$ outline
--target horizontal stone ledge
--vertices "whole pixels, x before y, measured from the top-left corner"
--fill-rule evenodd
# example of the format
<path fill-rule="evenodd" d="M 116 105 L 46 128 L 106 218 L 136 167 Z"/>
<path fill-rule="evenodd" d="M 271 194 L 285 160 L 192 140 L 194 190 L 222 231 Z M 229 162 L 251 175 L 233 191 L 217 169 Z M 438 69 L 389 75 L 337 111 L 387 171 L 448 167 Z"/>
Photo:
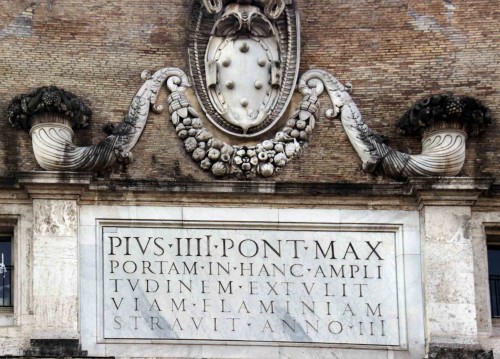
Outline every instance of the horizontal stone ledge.
<path fill-rule="evenodd" d="M 107 356 L 109 357 L 101 357 L 93 356 L 79 355 L 57 356 L 54 355 L 50 356 L 25 355 L 21 356 L 17 355 L 7 355 L 3 356 L 0 356 L 0 359 L 43 359 L 62 359 L 60 358 L 69 359 L 115 359 L 115 357 Z"/>
<path fill-rule="evenodd" d="M 88 358 L 87 351 L 82 351 L 80 343 L 78 339 L 30 339 L 30 348 L 23 351 L 24 356 L 18 356 L 15 358 Z M 11 356 L 9 357 L 13 358 L 15 357 Z"/>
<path fill-rule="evenodd" d="M 420 208 L 425 205 L 436 206 L 474 206 L 478 199 L 482 196 L 488 195 L 495 179 L 491 177 L 431 177 L 427 178 L 410 178 L 407 182 L 409 193 L 417 198 Z"/>
<path fill-rule="evenodd" d="M 429 350 L 428 358 L 431 359 L 494 359 L 492 350 L 486 351 L 477 345 L 463 345 L 435 344 L 431 344 Z"/>
<path fill-rule="evenodd" d="M 450 190 L 456 191 L 457 190 L 461 190 L 465 191 L 470 190 L 488 191 L 493 184 L 495 179 L 491 177 L 421 177 L 417 178 L 411 178 L 406 182 L 411 191 L 433 190 L 437 191 Z"/>
<path fill-rule="evenodd" d="M 0 189 L 24 189 L 37 192 L 65 189 L 71 192 L 71 188 L 78 188 L 78 193 L 90 191 L 95 192 L 179 193 L 184 194 L 230 194 L 243 195 L 247 194 L 270 195 L 325 196 L 356 196 L 379 197 L 416 197 L 420 200 L 430 194 L 439 194 L 446 198 L 445 202 L 449 203 L 449 198 L 467 198 L 472 195 L 475 199 L 479 196 L 500 194 L 500 184 L 496 185 L 493 177 L 446 177 L 412 178 L 405 182 L 369 183 L 341 182 L 282 182 L 260 181 L 165 181 L 140 179 L 136 180 L 128 179 L 106 180 L 97 178 L 90 173 L 41 171 L 39 172 L 20 172 L 14 177 L 0 177 Z"/>
<path fill-rule="evenodd" d="M 89 187 L 90 190 L 99 191 L 113 191 L 117 192 L 124 191 L 151 192 L 184 193 L 210 193 L 233 194 L 287 195 L 291 194 L 315 196 L 320 195 L 352 195 L 375 196 L 405 196 L 407 193 L 404 183 L 374 184 L 350 183 L 324 183 L 270 182 L 215 181 L 207 182 L 185 182 L 144 180 L 126 181 L 118 180 L 116 181 L 94 181 Z"/>
<path fill-rule="evenodd" d="M 30 184 L 43 184 L 47 185 L 52 184 L 67 184 L 88 185 L 91 183 L 93 176 L 91 173 L 67 172 L 55 171 L 34 171 L 32 172 L 21 172 L 17 173 L 15 177 L 17 183 L 21 185 Z"/>

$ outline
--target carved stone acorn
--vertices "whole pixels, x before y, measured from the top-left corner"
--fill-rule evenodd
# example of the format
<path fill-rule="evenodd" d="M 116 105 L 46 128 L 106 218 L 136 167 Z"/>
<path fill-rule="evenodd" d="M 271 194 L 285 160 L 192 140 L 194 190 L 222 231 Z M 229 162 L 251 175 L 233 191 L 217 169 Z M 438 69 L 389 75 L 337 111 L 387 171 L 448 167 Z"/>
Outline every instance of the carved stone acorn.
<path fill-rule="evenodd" d="M 179 133 L 181 131 L 186 129 L 185 125 L 184 124 L 180 124 L 176 126 L 176 132 Z"/>
<path fill-rule="evenodd" d="M 201 119 L 197 118 L 193 118 L 192 120 L 192 124 L 191 124 L 193 128 L 197 129 L 201 129 L 203 127 Z"/>
<path fill-rule="evenodd" d="M 178 133 L 178 137 L 182 140 L 186 139 L 188 136 L 188 131 L 186 130 L 182 130 Z"/>
<path fill-rule="evenodd" d="M 208 141 L 208 146 L 212 148 L 219 149 L 221 149 L 223 147 L 224 143 L 217 139 L 213 138 Z"/>
<path fill-rule="evenodd" d="M 221 149 L 221 153 L 223 154 L 232 155 L 234 152 L 234 150 L 232 146 L 225 144 L 224 144 Z"/>
<path fill-rule="evenodd" d="M 274 146 L 274 150 L 277 152 L 284 152 L 284 147 L 282 143 L 279 143 Z"/>
<path fill-rule="evenodd" d="M 300 121 L 297 121 L 296 125 L 297 129 L 301 130 L 305 129 L 306 125 L 307 125 L 306 121 L 302 120 L 298 120 Z"/>

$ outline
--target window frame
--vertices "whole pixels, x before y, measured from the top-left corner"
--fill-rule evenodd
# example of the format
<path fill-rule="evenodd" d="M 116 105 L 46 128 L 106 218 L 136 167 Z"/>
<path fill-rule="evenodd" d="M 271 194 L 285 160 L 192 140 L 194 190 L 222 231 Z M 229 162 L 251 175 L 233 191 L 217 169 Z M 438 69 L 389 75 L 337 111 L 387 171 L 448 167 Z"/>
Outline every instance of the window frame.
<path fill-rule="evenodd" d="M 490 280 L 489 261 L 489 249 L 492 247 L 498 247 L 500 250 L 500 228 L 498 225 L 488 224 L 484 227 L 485 241 L 486 259 L 486 263 L 488 286 L 488 293 L 489 315 L 491 322 L 492 328 L 496 334 L 500 334 L 500 313 L 498 317 L 493 316 L 493 308 L 491 288 Z M 498 299 L 497 302 L 500 307 L 500 300 L 500 299 Z M 498 295 L 500 298 L 500 289 Z"/>
<path fill-rule="evenodd" d="M 497 285 L 496 296 L 492 291 L 492 275 L 489 269 L 490 262 L 490 258 L 489 252 L 491 248 L 495 248 L 500 250 L 500 242 L 492 241 L 491 242 L 490 237 L 487 233 L 487 240 L 486 244 L 488 273 L 488 283 L 490 311 L 490 317 L 492 322 L 492 326 L 496 327 L 500 327 L 500 288 L 500 284 Z M 496 304 L 497 317 L 494 314 L 494 308 Z M 498 281 L 500 282 L 500 275 L 496 275 Z"/>
<path fill-rule="evenodd" d="M 0 336 L 6 334 L 5 330 L 9 330 L 13 329 L 17 331 L 22 326 L 30 322 L 29 316 L 33 310 L 32 295 L 32 276 L 30 272 L 30 268 L 32 264 L 32 245 L 30 244 L 32 236 L 32 214 L 29 206 L 12 204 L 6 205 L 0 204 L 0 235 L 11 237 L 11 260 L 15 267 L 13 274 L 11 283 L 12 303 L 12 307 L 0 307 Z M 23 315 L 28 315 L 25 320 Z M 22 279 L 23 285 L 20 285 Z"/>
<path fill-rule="evenodd" d="M 0 242 L 10 242 L 10 264 L 6 265 L 8 270 L 9 282 L 10 289 L 9 290 L 9 305 L 3 305 L 3 303 L 5 292 L 0 291 L 0 311 L 12 311 L 14 306 L 15 298 L 14 293 L 15 295 L 14 281 L 15 283 L 15 276 L 14 272 L 15 268 L 14 247 L 13 237 L 13 233 L 6 233 L 2 230 L 0 233 Z M 5 276 L 2 278 L 2 274 L 0 274 L 0 283 L 4 284 L 2 281 Z"/>

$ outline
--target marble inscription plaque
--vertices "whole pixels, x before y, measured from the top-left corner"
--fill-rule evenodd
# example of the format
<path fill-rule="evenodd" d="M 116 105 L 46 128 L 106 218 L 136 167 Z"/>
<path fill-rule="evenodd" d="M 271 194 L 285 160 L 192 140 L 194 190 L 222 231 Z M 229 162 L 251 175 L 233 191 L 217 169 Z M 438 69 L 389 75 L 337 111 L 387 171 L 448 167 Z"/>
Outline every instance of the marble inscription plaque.
<path fill-rule="evenodd" d="M 103 339 L 147 339 L 240 341 L 387 345 L 396 346 L 400 344 L 395 232 L 382 230 L 364 231 L 340 230 L 336 227 L 302 227 L 290 230 L 242 228 L 185 228 L 180 225 L 160 227 L 102 227 L 102 279 Z"/>

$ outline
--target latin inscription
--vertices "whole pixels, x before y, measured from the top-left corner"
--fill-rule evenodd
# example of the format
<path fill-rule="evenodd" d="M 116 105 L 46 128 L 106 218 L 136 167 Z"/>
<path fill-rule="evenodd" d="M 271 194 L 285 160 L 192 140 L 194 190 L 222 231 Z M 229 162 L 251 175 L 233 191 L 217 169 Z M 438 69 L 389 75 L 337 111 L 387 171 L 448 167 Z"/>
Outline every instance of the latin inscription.
<path fill-rule="evenodd" d="M 395 233 L 385 232 L 302 231 L 207 229 L 135 228 L 118 227 L 108 231 L 103 227 L 103 262 L 104 338 L 227 340 L 273 342 L 334 343 L 386 345 L 399 345 L 399 331 L 396 268 Z"/>

